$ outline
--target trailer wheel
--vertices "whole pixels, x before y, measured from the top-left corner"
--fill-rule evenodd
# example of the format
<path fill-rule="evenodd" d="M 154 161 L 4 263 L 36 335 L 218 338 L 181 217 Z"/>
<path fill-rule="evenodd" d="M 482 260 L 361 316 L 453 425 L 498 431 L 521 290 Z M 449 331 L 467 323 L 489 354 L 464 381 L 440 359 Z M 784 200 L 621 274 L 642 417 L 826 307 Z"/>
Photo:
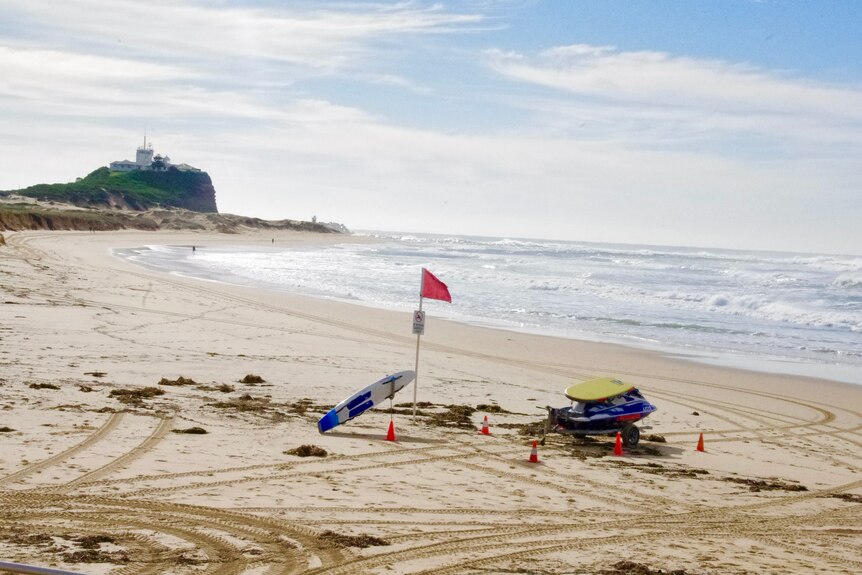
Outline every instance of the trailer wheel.
<path fill-rule="evenodd" d="M 635 425 L 629 424 L 622 429 L 621 433 L 623 444 L 627 447 L 633 447 L 638 444 L 640 435 L 639 430 Z"/>

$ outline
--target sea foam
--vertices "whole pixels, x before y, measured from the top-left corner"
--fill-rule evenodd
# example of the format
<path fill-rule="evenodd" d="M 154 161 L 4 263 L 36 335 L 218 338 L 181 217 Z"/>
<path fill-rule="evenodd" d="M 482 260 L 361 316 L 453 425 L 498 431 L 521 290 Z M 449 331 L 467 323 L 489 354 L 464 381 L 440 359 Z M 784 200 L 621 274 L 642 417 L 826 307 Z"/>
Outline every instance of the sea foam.
<path fill-rule="evenodd" d="M 620 245 L 461 236 L 366 233 L 374 241 L 302 248 L 258 247 L 210 247 L 193 252 L 186 246 L 151 246 L 130 250 L 118 250 L 118 254 L 144 265 L 176 273 L 283 290 L 409 312 L 417 306 L 421 267 L 426 267 L 449 286 L 453 304 L 432 301 L 425 304 L 429 314 L 454 320 L 565 337 L 585 338 L 649 346 L 697 354 L 718 353 L 741 357 L 772 358 L 783 369 L 793 371 L 793 365 L 820 366 L 824 374 L 830 365 L 857 375 L 841 378 L 862 383 L 862 260 L 855 256 L 811 255 Z"/>

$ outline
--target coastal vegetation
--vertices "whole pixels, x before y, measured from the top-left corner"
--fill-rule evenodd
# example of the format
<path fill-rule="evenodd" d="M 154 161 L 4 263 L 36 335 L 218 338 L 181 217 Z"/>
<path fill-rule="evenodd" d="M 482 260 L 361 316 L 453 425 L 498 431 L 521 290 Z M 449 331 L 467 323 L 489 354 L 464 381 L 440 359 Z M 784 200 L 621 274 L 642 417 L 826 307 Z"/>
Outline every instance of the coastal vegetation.
<path fill-rule="evenodd" d="M 275 221 L 230 214 L 204 213 L 177 208 L 167 209 L 156 208 L 144 211 L 116 208 L 83 208 L 66 204 L 50 204 L 46 206 L 31 202 L 0 202 L 0 230 L 12 231 L 45 229 L 52 230 L 106 231 L 126 229 L 153 231 L 161 229 L 184 230 L 209 230 L 222 233 L 238 233 L 244 230 L 291 230 L 334 233 L 334 230 L 322 224 L 293 220 L 279 220 Z"/>
<path fill-rule="evenodd" d="M 112 171 L 105 167 L 101 167 L 74 182 L 59 184 L 39 184 L 22 189 L 0 193 L 18 195 L 45 201 L 61 202 L 81 207 L 120 207 L 136 210 L 144 210 L 156 207 L 177 207 L 199 212 L 217 212 L 215 193 L 210 177 L 206 172 L 182 171 L 172 167 L 164 171 L 140 170 L 125 172 Z"/>
<path fill-rule="evenodd" d="M 95 209 L 71 209 L 61 206 L 44 206 L 27 202 L 0 203 L 0 229 L 12 231 L 34 229 L 65 230 L 100 231 L 130 229 L 157 230 L 159 226 L 157 222 L 144 216 L 145 212 L 108 211 Z"/>
<path fill-rule="evenodd" d="M 40 184 L 17 190 L 0 191 L 0 231 L 47 230 L 110 231 L 126 229 L 153 231 L 161 229 L 213 231 L 223 233 L 237 233 L 247 230 L 289 230 L 328 233 L 348 231 L 343 226 L 285 219 L 273 221 L 244 216 L 217 213 L 215 189 L 207 172 L 169 168 L 165 170 L 141 170 L 120 172 L 101 167 L 77 181 L 63 184 Z"/>

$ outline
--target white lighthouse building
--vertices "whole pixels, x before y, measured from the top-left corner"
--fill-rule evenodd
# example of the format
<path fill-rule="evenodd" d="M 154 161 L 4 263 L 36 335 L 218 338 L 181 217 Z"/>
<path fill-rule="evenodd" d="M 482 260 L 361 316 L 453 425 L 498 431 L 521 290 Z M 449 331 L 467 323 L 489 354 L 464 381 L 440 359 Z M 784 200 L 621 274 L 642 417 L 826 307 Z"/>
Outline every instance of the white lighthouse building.
<path fill-rule="evenodd" d="M 153 157 L 153 150 L 151 144 L 147 144 L 145 136 L 143 145 L 138 147 L 136 153 L 136 163 L 141 166 L 148 166 L 152 163 Z"/>
<path fill-rule="evenodd" d="M 122 171 L 151 170 L 155 169 L 164 170 L 168 169 L 171 165 L 169 157 L 158 155 L 154 157 L 152 143 L 148 144 L 145 135 L 143 145 L 138 147 L 136 151 L 136 160 L 133 162 L 128 160 L 116 161 L 110 163 L 108 168 L 112 171 Z M 157 166 L 152 165 L 156 159 Z"/>

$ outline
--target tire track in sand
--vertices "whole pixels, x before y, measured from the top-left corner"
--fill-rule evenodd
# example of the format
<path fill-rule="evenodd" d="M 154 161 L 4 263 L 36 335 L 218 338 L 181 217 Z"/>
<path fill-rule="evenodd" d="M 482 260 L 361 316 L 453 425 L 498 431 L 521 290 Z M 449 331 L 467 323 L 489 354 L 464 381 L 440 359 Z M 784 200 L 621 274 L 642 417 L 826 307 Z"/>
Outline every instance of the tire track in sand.
<path fill-rule="evenodd" d="M 203 550 L 207 557 L 205 571 L 194 571 L 211 575 L 236 575 L 251 567 L 265 564 L 270 575 L 283 575 L 305 571 L 312 562 L 326 566 L 338 564 L 350 557 L 352 553 L 324 544 L 316 532 L 300 524 L 218 509 L 171 502 L 85 496 L 69 496 L 64 494 L 9 491 L 0 493 L 0 523 L 7 522 L 23 527 L 32 521 L 41 522 L 47 519 L 61 522 L 66 530 L 96 534 L 108 532 L 120 534 L 131 531 L 150 531 L 175 537 L 183 542 L 174 552 L 191 547 Z M 162 562 L 160 573 L 167 566 Z"/>
<path fill-rule="evenodd" d="M 160 416 L 158 424 L 151 434 L 139 445 L 105 465 L 89 472 L 63 485 L 50 488 L 52 491 L 69 489 L 86 482 L 95 481 L 102 477 L 126 466 L 134 460 L 142 456 L 153 448 L 156 444 L 160 442 L 171 429 L 173 424 L 173 417 L 161 418 Z"/>
<path fill-rule="evenodd" d="M 17 482 L 26 477 L 32 474 L 57 464 L 80 452 L 105 438 L 123 420 L 124 412 L 114 412 L 108 419 L 99 429 L 80 443 L 56 455 L 18 471 L 0 479 L 0 486 L 11 483 Z"/>

